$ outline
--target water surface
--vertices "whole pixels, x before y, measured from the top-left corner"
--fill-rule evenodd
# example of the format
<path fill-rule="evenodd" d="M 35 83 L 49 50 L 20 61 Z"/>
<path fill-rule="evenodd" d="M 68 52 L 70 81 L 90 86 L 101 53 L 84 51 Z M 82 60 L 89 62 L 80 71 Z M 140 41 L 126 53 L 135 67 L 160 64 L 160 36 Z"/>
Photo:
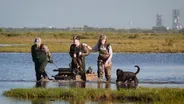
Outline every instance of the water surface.
<path fill-rule="evenodd" d="M 112 71 L 112 82 L 111 84 L 91 82 L 82 83 L 74 82 L 54 82 L 42 83 L 41 86 L 46 88 L 53 87 L 67 88 L 68 87 L 74 87 L 97 88 L 109 88 L 115 90 L 119 87 L 115 84 L 116 77 L 116 69 L 120 68 L 126 71 L 131 71 L 136 72 L 134 65 L 139 65 L 141 69 L 137 76 L 140 82 L 138 86 L 153 87 L 177 87 L 184 88 L 184 54 L 180 53 L 147 53 L 143 54 L 135 53 L 127 54 L 129 53 L 114 53 L 112 60 L 113 64 Z M 32 61 L 31 54 L 29 53 L 0 53 L 0 63 L 1 61 L 0 68 L 0 94 L 7 90 L 14 88 L 30 88 L 38 86 L 35 81 L 35 77 L 34 64 Z M 51 78 L 51 76 L 57 74 L 57 72 L 53 72 L 53 69 L 56 69 L 58 67 L 69 67 L 69 63 L 72 61 L 68 53 L 52 53 L 54 62 L 56 64 L 48 64 L 46 68 L 49 77 Z M 8 98 L 1 95 L 0 97 L 0 101 L 7 104 L 16 104 L 24 103 L 29 104 L 33 104 L 37 101 Z M 98 53 L 92 53 L 86 57 L 86 67 L 91 66 L 96 73 L 97 65 L 97 59 Z M 63 104 L 72 102 L 68 101 L 51 101 L 49 100 L 45 103 L 51 103 L 55 104 L 59 103 Z M 84 103 L 93 103 L 87 101 Z"/>

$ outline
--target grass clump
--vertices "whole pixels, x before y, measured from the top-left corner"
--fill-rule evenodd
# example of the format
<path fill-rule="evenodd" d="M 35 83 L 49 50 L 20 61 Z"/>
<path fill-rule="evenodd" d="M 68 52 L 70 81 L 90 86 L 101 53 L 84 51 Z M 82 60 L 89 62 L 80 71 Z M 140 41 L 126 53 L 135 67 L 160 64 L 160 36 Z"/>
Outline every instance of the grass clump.
<path fill-rule="evenodd" d="M 4 95 L 9 97 L 24 98 L 28 99 L 29 98 L 52 98 L 59 99 L 86 100 L 96 100 L 94 101 L 101 100 L 107 100 L 111 101 L 113 100 L 132 101 L 150 102 L 161 103 L 165 103 L 172 104 L 173 102 L 177 102 L 174 104 L 180 104 L 178 103 L 184 102 L 184 89 L 174 88 L 148 88 L 128 89 L 121 89 L 117 91 L 117 90 L 98 89 L 84 88 L 62 88 L 64 89 L 58 88 L 47 88 L 49 89 L 41 88 L 28 88 L 26 89 L 20 88 L 16 89 L 12 89 L 3 93 Z"/>

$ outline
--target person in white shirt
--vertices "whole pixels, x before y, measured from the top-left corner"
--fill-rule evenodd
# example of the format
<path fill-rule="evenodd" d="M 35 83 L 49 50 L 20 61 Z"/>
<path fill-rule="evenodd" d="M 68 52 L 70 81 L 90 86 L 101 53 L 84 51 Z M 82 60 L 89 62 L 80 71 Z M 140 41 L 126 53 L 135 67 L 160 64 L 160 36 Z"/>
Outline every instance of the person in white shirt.
<path fill-rule="evenodd" d="M 99 80 L 102 80 L 104 71 L 105 73 L 105 77 L 107 81 L 110 81 L 111 80 L 111 76 L 112 62 L 111 60 L 113 55 L 112 47 L 111 45 L 107 43 L 107 39 L 106 35 L 102 34 L 103 35 L 100 35 L 99 39 L 96 45 L 92 48 L 86 44 L 83 45 L 85 45 L 89 48 L 88 49 L 95 51 L 98 51 L 99 53 L 97 64 L 98 68 L 98 72 L 97 70 Z"/>

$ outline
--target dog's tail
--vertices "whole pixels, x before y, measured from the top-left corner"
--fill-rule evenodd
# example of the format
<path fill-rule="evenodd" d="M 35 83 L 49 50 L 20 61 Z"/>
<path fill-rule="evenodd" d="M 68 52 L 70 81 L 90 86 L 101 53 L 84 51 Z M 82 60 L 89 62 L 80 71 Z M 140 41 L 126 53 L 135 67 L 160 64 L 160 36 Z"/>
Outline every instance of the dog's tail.
<path fill-rule="evenodd" d="M 140 70 L 140 67 L 137 65 L 134 66 L 137 67 L 137 72 L 136 70 L 135 74 L 138 74 Z"/>

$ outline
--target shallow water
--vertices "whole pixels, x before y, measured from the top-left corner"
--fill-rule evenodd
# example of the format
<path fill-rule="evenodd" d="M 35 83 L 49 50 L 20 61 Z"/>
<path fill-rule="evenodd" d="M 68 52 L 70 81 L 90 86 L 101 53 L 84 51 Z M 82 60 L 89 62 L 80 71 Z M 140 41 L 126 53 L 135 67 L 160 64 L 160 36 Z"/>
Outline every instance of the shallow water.
<path fill-rule="evenodd" d="M 112 73 L 112 82 L 110 85 L 105 83 L 87 82 L 84 84 L 73 82 L 56 82 L 42 83 L 41 87 L 75 87 L 98 88 L 105 88 L 118 89 L 115 83 L 116 77 L 116 69 L 119 68 L 125 71 L 131 71 L 136 72 L 134 65 L 139 65 L 141 69 L 137 76 L 140 82 L 138 86 L 155 87 L 177 87 L 184 88 L 184 54 L 180 53 L 154 53 L 142 54 L 114 53 L 112 60 L 113 64 Z M 34 65 L 32 61 L 30 53 L 0 53 L 0 63 L 1 61 L 0 68 L 0 91 L 1 95 L 4 91 L 14 88 L 31 88 L 36 86 L 35 78 Z M 53 75 L 57 74 L 57 72 L 53 72 L 53 69 L 56 69 L 58 67 L 67 67 L 71 61 L 71 59 L 68 53 L 52 53 L 55 65 L 53 64 L 48 64 L 46 70 L 50 78 Z M 23 103 L 30 104 L 35 102 L 28 100 L 12 99 L 0 95 L 0 101 L 5 101 L 2 103 L 11 104 L 18 104 Z M 92 53 L 86 57 L 86 66 L 92 66 L 95 73 L 97 68 L 96 64 L 98 53 Z M 67 101 L 48 101 L 48 102 L 57 104 L 57 102 L 65 104 L 66 103 L 72 103 Z M 92 103 L 94 102 L 89 102 Z"/>
<path fill-rule="evenodd" d="M 118 53 L 114 54 L 112 60 L 113 64 L 112 71 L 112 81 L 115 81 L 116 77 L 116 69 L 119 68 L 124 70 L 125 71 L 131 71 L 135 72 L 136 70 L 137 69 L 133 66 L 135 65 L 139 65 L 141 69 L 137 76 L 141 83 L 142 82 L 153 82 L 157 83 L 161 82 L 176 83 L 184 83 L 184 54 L 176 53 L 171 53 L 163 54 L 165 53 L 155 54 L 156 53 L 150 54 L 127 54 Z M 19 81 L 23 80 L 27 81 L 31 81 L 35 80 L 34 63 L 32 62 L 31 55 L 30 53 L 0 53 L 0 72 L 1 70 L 0 77 L 0 81 L 12 80 Z M 71 59 L 68 53 L 52 53 L 55 65 L 53 64 L 48 64 L 46 70 L 48 74 L 50 77 L 58 73 L 54 72 L 53 73 L 53 69 L 57 69 L 57 67 L 69 67 L 69 63 L 71 62 Z M 97 66 L 96 67 L 97 62 L 96 61 L 98 54 L 94 53 L 93 53 L 86 57 L 86 70 L 88 66 L 93 66 L 91 67 L 95 70 L 93 71 L 96 72 Z"/>

